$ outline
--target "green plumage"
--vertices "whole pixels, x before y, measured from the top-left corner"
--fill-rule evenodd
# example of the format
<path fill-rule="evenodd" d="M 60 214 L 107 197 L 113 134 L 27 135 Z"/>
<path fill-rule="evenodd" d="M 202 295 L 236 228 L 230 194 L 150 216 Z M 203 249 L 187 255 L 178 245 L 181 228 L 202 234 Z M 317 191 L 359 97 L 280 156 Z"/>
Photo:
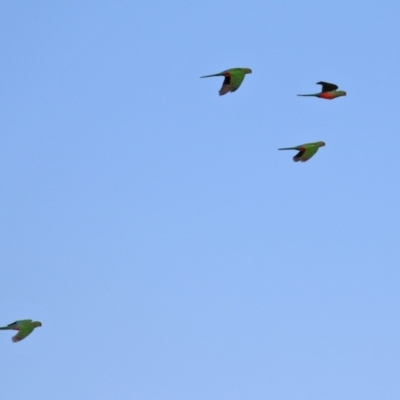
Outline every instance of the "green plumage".
<path fill-rule="evenodd" d="M 285 148 L 281 148 L 277 150 L 298 150 L 299 152 L 293 158 L 294 161 L 297 162 L 299 161 L 304 162 L 308 160 L 312 157 L 313 157 L 320 147 L 325 146 L 325 142 L 319 141 L 321 142 L 308 143 L 301 145 L 293 147 Z"/>
<path fill-rule="evenodd" d="M 13 342 L 18 342 L 22 340 L 26 337 L 31 334 L 36 327 L 41 327 L 42 323 L 38 321 L 33 321 L 29 319 L 30 320 L 19 320 L 6 326 L 7 327 L 0 327 L 0 330 L 17 330 L 18 332 L 15 336 L 11 337 Z"/>
<path fill-rule="evenodd" d="M 234 92 L 239 88 L 242 83 L 244 79 L 246 74 L 252 73 L 252 70 L 248 68 L 234 68 L 226 70 L 220 73 L 204 76 L 200 77 L 203 78 L 218 76 L 224 76 L 225 78 L 223 82 L 222 86 L 219 92 L 220 97 L 221 96 L 229 92 Z"/>

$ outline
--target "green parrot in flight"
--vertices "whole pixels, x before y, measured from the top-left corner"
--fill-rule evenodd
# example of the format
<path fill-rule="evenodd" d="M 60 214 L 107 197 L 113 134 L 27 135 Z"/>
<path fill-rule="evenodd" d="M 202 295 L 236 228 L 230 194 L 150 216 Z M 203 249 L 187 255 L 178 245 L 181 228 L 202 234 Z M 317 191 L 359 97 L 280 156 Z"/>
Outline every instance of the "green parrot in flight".
<path fill-rule="evenodd" d="M 224 76 L 225 78 L 223 82 L 222 86 L 219 92 L 220 97 L 221 96 L 229 92 L 235 92 L 239 88 L 242 83 L 244 79 L 246 74 L 252 73 L 252 70 L 248 68 L 233 68 L 216 74 L 204 76 L 200 77 L 203 78 L 218 76 Z"/>
<path fill-rule="evenodd" d="M 38 321 L 33 321 L 30 319 L 28 320 L 20 320 L 10 324 L 5 327 L 0 327 L 0 330 L 17 330 L 18 332 L 15 336 L 11 337 L 13 342 L 18 342 L 22 340 L 30 334 L 31 334 L 36 327 L 41 327 L 42 323 Z"/>
<path fill-rule="evenodd" d="M 345 96 L 348 94 L 344 91 L 340 90 L 338 92 L 338 86 L 334 84 L 321 81 L 316 83 L 322 86 L 322 90 L 320 93 L 312 94 L 300 94 L 297 96 L 311 96 L 320 98 L 330 100 L 337 98 L 338 97 Z"/>
<path fill-rule="evenodd" d="M 286 148 L 281 148 L 277 150 L 297 150 L 300 152 L 294 156 L 293 159 L 295 162 L 302 161 L 300 162 L 305 162 L 315 155 L 316 152 L 318 151 L 319 147 L 325 146 L 325 142 L 321 141 L 313 143 L 308 143 L 294 147 Z"/>

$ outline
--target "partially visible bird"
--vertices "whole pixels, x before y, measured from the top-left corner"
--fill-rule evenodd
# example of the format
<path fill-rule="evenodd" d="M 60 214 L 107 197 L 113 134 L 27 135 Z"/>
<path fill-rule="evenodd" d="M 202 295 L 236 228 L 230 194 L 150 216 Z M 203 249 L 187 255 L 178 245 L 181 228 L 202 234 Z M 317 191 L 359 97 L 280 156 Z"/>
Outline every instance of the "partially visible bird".
<path fill-rule="evenodd" d="M 203 78 L 218 76 L 224 76 L 225 78 L 223 82 L 222 86 L 219 92 L 220 97 L 221 96 L 229 92 L 234 92 L 239 88 L 242 83 L 244 79 L 246 74 L 252 73 L 252 70 L 248 68 L 233 68 L 216 74 L 204 76 L 200 77 Z"/>
<path fill-rule="evenodd" d="M 312 94 L 300 94 L 297 96 L 310 96 L 331 100 L 341 96 L 345 96 L 348 94 L 344 91 L 340 90 L 338 92 L 338 86 L 334 84 L 321 81 L 316 83 L 322 86 L 322 90 L 320 93 Z"/>
<path fill-rule="evenodd" d="M 294 161 L 297 162 L 299 161 L 304 162 L 308 160 L 315 155 L 316 152 L 318 151 L 319 147 L 325 146 L 325 142 L 321 141 L 313 143 L 308 143 L 294 147 L 286 148 L 281 148 L 277 150 L 298 150 L 299 152 L 293 158 Z"/>
<path fill-rule="evenodd" d="M 18 332 L 15 336 L 11 337 L 13 342 L 18 342 L 22 340 L 30 334 L 31 334 L 36 327 L 41 327 L 42 323 L 38 321 L 33 321 L 30 319 L 28 320 L 20 320 L 10 324 L 5 327 L 0 327 L 0 330 L 17 330 Z"/>

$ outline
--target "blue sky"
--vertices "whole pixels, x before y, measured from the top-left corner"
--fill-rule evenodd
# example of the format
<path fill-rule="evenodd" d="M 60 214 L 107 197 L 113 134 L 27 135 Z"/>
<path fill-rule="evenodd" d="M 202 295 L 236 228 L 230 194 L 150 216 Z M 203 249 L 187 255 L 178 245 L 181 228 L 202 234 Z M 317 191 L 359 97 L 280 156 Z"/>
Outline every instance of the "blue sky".
<path fill-rule="evenodd" d="M 1 332 L 1 399 L 79 400 L 94 399 L 186 400 L 241 399 L 314 400 L 394 399 L 400 396 L 399 250 L 399 79 L 398 2 L 279 1 L 193 2 L 174 0 L 167 2 L 90 1 L 2 3 L 0 10 L 0 67 L 1 77 L 0 198 L 1 326 L 25 317 L 42 321 L 44 326 L 18 345 L 10 342 L 11 332 Z M 249 67 L 253 70 L 236 93 L 217 96 L 223 78 L 198 79 L 231 67 Z M 321 140 L 327 143 L 312 160 L 304 164 L 292 162 L 293 152 L 280 152 L 276 149 Z M 296 97 L 298 93 L 316 93 L 318 80 L 337 83 L 349 95 L 332 101 Z"/>

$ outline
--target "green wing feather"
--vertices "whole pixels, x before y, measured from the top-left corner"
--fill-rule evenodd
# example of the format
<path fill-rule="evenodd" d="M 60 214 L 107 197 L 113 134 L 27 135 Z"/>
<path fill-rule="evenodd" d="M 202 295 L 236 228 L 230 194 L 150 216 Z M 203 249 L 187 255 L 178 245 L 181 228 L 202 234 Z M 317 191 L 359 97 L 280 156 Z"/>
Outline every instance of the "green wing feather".
<path fill-rule="evenodd" d="M 28 319 L 30 320 L 19 320 L 14 322 L 10 324 L 5 327 L 0 327 L 0 330 L 17 330 L 18 332 L 15 336 L 11 337 L 13 342 L 17 342 L 22 340 L 32 333 L 35 328 L 38 327 L 42 326 L 41 322 Z"/>
<path fill-rule="evenodd" d="M 23 324 L 19 329 L 17 334 L 11 338 L 14 343 L 22 340 L 32 333 L 35 328 L 35 326 L 34 325 L 30 323 L 31 324 L 26 323 L 28 324 Z"/>
<path fill-rule="evenodd" d="M 314 146 L 304 146 L 305 150 L 300 150 L 298 154 L 296 154 L 293 158 L 294 161 L 297 162 L 299 161 L 304 162 L 308 160 L 315 155 L 315 154 L 318 150 L 318 147 Z"/>
<path fill-rule="evenodd" d="M 322 142 L 308 143 L 293 147 L 285 148 L 281 148 L 277 150 L 297 150 L 299 151 L 293 158 L 294 161 L 297 162 L 299 161 L 304 162 L 308 160 L 315 155 L 316 152 L 318 151 L 319 147 L 325 146 L 325 143 L 321 141 Z"/>
<path fill-rule="evenodd" d="M 236 69 L 231 69 L 227 71 L 226 72 L 225 79 L 219 92 L 220 96 L 221 96 L 229 92 L 234 92 L 239 88 L 245 77 L 245 73 L 240 69 Z"/>
<path fill-rule="evenodd" d="M 224 76 L 225 78 L 219 93 L 221 96 L 229 92 L 233 92 L 237 90 L 243 82 L 245 75 L 252 72 L 250 68 L 232 68 L 216 74 L 203 76 L 200 78 L 205 78 L 219 76 Z"/>
<path fill-rule="evenodd" d="M 239 88 L 243 81 L 245 77 L 245 73 L 241 70 L 233 70 L 229 73 L 231 74 L 230 84 L 231 88 L 231 92 L 232 92 L 236 91 Z"/>

